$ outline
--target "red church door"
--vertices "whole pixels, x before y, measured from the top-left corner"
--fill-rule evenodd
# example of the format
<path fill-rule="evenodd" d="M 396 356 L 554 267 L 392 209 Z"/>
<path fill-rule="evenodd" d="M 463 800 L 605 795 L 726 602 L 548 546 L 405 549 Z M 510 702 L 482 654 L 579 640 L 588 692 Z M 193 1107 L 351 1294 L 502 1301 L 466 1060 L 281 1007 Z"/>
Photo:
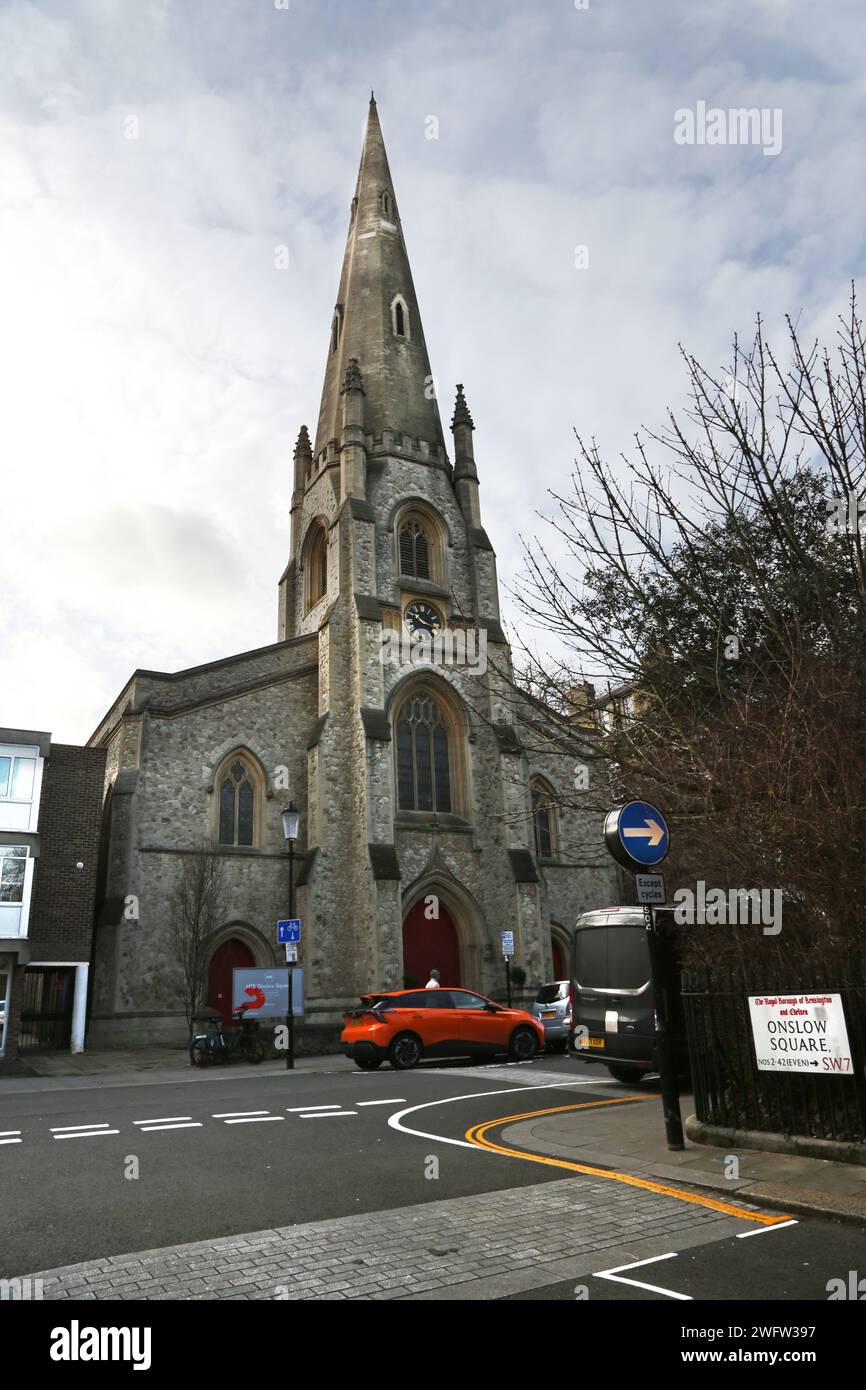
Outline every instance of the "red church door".
<path fill-rule="evenodd" d="M 425 901 L 423 897 L 408 913 L 403 923 L 403 946 L 404 976 L 410 984 L 425 985 L 433 968 L 439 969 L 441 986 L 458 986 L 460 982 L 460 956 L 457 932 L 449 913 L 440 902 L 438 919 L 425 916 Z"/>
<path fill-rule="evenodd" d="M 208 1006 L 221 1014 L 224 1023 L 230 1023 L 232 1019 L 232 972 L 234 968 L 252 967 L 256 964 L 252 951 L 244 942 L 236 938 L 232 938 L 218 946 L 210 961 L 208 975 Z"/>

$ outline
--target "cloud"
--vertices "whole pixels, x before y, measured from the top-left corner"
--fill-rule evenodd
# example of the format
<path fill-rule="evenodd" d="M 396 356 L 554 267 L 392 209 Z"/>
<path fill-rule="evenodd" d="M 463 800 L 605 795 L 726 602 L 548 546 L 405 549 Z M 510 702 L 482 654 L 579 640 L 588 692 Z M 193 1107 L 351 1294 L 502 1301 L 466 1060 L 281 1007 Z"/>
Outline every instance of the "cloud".
<path fill-rule="evenodd" d="M 827 333 L 862 263 L 864 97 L 859 72 L 860 4 L 844 0 L 821 11 L 777 0 L 695 7 L 673 0 L 532 8 L 507 0 L 468 6 L 453 0 L 259 4 L 190 0 L 118 7 L 109 0 L 8 0 L 0 15 L 0 238 L 3 536 L 0 552 L 0 719 L 83 740 L 135 666 L 172 670 L 276 639 L 275 583 L 287 560 L 291 449 L 301 423 L 314 424 L 369 89 L 375 86 L 427 337 L 447 417 L 454 381 L 464 380 L 475 423 L 484 520 L 507 582 L 520 562 L 514 517 L 529 531 L 547 489 L 567 486 L 576 426 L 614 460 L 639 425 L 656 423 L 685 392 L 678 341 L 712 366 L 724 363 L 734 329 L 747 335 L 759 308 L 773 333 L 786 310 Z M 753 147 L 684 147 L 673 144 L 674 110 L 697 102 L 784 108 L 784 150 L 772 160 Z M 439 139 L 424 138 L 429 114 L 439 117 Z M 589 268 L 575 267 L 575 246 L 588 246 Z M 277 269 L 275 247 L 288 247 L 289 269 Z"/>

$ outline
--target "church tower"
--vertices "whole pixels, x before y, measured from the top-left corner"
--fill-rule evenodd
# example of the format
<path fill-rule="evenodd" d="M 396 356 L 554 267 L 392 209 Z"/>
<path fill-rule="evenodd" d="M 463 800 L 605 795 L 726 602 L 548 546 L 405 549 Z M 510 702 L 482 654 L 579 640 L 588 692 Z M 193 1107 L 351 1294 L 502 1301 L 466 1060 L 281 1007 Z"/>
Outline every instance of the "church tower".
<path fill-rule="evenodd" d="M 230 1020 L 238 968 L 278 965 L 275 924 L 290 907 L 280 808 L 291 794 L 302 814 L 295 909 L 303 920 L 305 1023 L 310 1046 L 333 1047 L 343 1009 L 361 993 L 424 982 L 435 967 L 443 981 L 493 996 L 503 993 L 500 931 L 514 932 L 515 959 L 533 985 L 565 975 L 570 928 L 580 910 L 611 901 L 611 872 L 593 816 L 576 808 L 568 768 L 511 680 L 511 655 L 500 624 L 495 556 L 481 523 L 473 422 L 463 385 L 457 385 L 447 444 L 376 105 L 371 102 L 336 304 L 328 326 L 324 383 L 314 436 L 302 425 L 294 448 L 290 556 L 279 586 L 279 627 L 275 643 L 174 672 L 134 671 L 90 739 L 107 754 L 91 1037 L 109 1042 L 182 1041 L 187 1026 L 179 916 L 203 854 L 211 860 L 221 889 L 195 969 L 206 960 L 205 1003 Z"/>
<path fill-rule="evenodd" d="M 481 524 L 473 423 L 462 384 L 457 389 L 452 421 L 453 464 L 449 458 L 404 236 L 375 100 L 371 100 L 338 292 L 329 328 L 324 381 L 314 443 L 304 426 L 295 445 L 290 562 L 280 582 L 280 640 L 317 633 L 319 646 L 319 710 L 309 744 L 306 788 L 307 844 L 300 910 L 308 923 L 309 983 L 322 1003 L 374 988 L 398 988 L 439 967 L 443 981 L 489 990 L 500 987 L 499 929 L 514 929 L 527 970 L 541 978 L 552 968 L 530 838 L 529 767 L 515 725 L 509 649 L 500 624 L 495 556 Z"/>

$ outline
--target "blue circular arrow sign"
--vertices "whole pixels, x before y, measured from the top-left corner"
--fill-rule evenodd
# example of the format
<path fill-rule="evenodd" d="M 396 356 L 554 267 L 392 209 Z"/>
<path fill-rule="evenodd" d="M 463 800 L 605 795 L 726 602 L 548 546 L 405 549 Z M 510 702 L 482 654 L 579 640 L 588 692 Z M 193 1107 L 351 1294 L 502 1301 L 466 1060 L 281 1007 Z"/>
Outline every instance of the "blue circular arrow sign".
<path fill-rule="evenodd" d="M 670 841 L 669 831 L 664 817 L 657 807 L 642 801 L 632 801 L 623 806 L 612 809 L 607 815 L 604 830 L 606 846 L 615 859 L 627 867 L 657 865 L 668 855 Z"/>

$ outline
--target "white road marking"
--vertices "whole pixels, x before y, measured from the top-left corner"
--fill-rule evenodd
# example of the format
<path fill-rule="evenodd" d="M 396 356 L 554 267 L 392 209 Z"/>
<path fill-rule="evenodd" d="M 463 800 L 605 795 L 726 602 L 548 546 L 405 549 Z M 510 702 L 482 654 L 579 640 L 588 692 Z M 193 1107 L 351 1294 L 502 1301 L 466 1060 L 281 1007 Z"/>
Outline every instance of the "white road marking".
<path fill-rule="evenodd" d="M 19 1138 L 0 1138 L 0 1145 L 4 1145 L 20 1143 L 23 1141 Z"/>
<path fill-rule="evenodd" d="M 269 1112 L 265 1110 L 256 1110 L 244 1112 L 224 1112 L 213 1114 L 211 1118 L 219 1118 L 226 1119 L 239 1118 L 249 1116 L 263 1116 L 268 1114 Z"/>
<path fill-rule="evenodd" d="M 227 1118 L 224 1123 L 228 1124 L 251 1123 L 274 1121 L 283 1121 L 285 1117 L 281 1115 L 273 1115 L 263 1114 L 258 1116 L 231 1118 Z"/>
<path fill-rule="evenodd" d="M 489 1097 L 507 1094 L 525 1094 L 528 1090 L 561 1089 L 598 1084 L 590 1081 L 572 1081 L 568 1082 L 547 1083 L 539 1085 L 511 1087 L 501 1090 L 464 1094 L 458 1096 L 436 1100 L 409 1107 L 405 1110 L 389 1117 L 388 1126 L 404 1133 L 436 1142 L 449 1144 L 472 1150 L 479 1153 L 492 1152 L 465 1140 L 455 1139 L 409 1128 L 401 1123 L 404 1117 L 424 1109 L 476 1098 Z"/>
<path fill-rule="evenodd" d="M 55 1133 L 60 1133 L 74 1131 L 108 1129 L 108 1122 L 97 1124 L 93 1123 L 81 1124 L 63 1127 L 52 1127 L 50 1132 Z"/>
<path fill-rule="evenodd" d="M 176 1130 L 194 1127 L 202 1127 L 202 1122 L 189 1122 L 185 1123 L 167 1123 L 143 1124 L 139 1132 L 152 1132 L 158 1130 Z"/>
<path fill-rule="evenodd" d="M 0 1138 L 8 1136 L 18 1136 L 23 1132 L 19 1130 L 15 1130 L 13 1131 L 4 1131 L 0 1132 Z"/>
<path fill-rule="evenodd" d="M 736 1238 L 740 1239 L 755 1235 L 767 1233 L 769 1231 L 774 1231 L 799 1224 L 794 1218 L 786 1221 L 752 1230 L 738 1234 Z"/>
<path fill-rule="evenodd" d="M 299 1118 L 335 1118 L 353 1115 L 357 1115 L 358 1112 L 354 1110 L 338 1110 L 334 1111 L 309 1113 L 302 1114 Z"/>
<path fill-rule="evenodd" d="M 87 1137 L 105 1137 L 111 1135 L 116 1135 L 121 1132 L 116 1129 L 94 1129 L 89 1130 L 74 1132 L 55 1133 L 54 1138 L 58 1140 Z"/>
<path fill-rule="evenodd" d="M 388 1099 L 354 1102 L 360 1107 L 381 1105 L 404 1104 L 406 1098 L 394 1098 Z"/>
<path fill-rule="evenodd" d="M 151 1119 L 132 1121 L 136 1125 L 153 1125 L 174 1123 L 191 1120 L 191 1116 L 183 1116 L 181 1117 L 155 1117 Z"/>
<path fill-rule="evenodd" d="M 313 1105 L 287 1108 L 287 1113 L 301 1113 L 313 1111 L 326 1111 L 341 1110 L 340 1104 L 331 1104 L 329 1105 Z"/>
<path fill-rule="evenodd" d="M 671 1252 L 666 1254 L 660 1255 L 608 1270 L 595 1272 L 594 1277 L 605 1279 L 610 1281 L 632 1286 L 681 1301 L 694 1301 L 692 1296 L 673 1291 L 632 1279 L 621 1277 L 621 1271 L 634 1269 L 663 1260 L 677 1257 L 677 1252 Z"/>

